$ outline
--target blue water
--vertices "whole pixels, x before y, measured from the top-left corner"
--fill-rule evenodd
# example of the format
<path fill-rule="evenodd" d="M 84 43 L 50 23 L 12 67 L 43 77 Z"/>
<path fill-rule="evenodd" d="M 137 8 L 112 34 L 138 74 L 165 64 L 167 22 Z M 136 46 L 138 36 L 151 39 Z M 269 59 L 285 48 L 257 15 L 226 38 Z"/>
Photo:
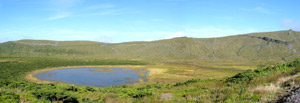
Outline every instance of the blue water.
<path fill-rule="evenodd" d="M 90 86 L 103 87 L 120 85 L 137 83 L 140 82 L 136 79 L 143 79 L 143 81 L 147 81 L 148 80 L 144 77 L 148 75 L 148 72 L 144 72 L 145 76 L 141 76 L 135 71 L 131 69 L 113 68 L 111 68 L 116 70 L 112 71 L 96 71 L 92 69 L 106 69 L 104 68 L 71 68 L 69 69 L 60 69 L 49 71 L 44 72 L 36 74 L 34 74 L 35 77 L 43 80 L 61 82 L 86 86 Z"/>

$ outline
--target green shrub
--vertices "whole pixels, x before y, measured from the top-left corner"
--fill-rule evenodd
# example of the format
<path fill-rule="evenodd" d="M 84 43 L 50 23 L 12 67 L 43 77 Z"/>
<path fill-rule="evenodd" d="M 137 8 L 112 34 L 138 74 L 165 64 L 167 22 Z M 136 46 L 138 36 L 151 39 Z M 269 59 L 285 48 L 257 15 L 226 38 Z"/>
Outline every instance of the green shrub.
<path fill-rule="evenodd" d="M 9 103 L 19 103 L 20 96 L 12 92 L 10 92 L 0 91 L 0 102 Z"/>
<path fill-rule="evenodd" d="M 296 59 L 294 61 L 281 64 L 275 65 L 277 66 L 269 67 L 268 67 L 264 69 L 257 69 L 253 71 L 251 70 L 247 70 L 232 77 L 230 77 L 226 79 L 226 83 L 230 86 L 234 84 L 250 83 L 254 78 L 255 77 L 260 76 L 264 76 L 268 74 L 268 72 L 276 71 L 280 71 L 285 72 L 288 70 L 286 69 L 292 69 L 292 67 L 296 67 L 300 65 L 300 58 Z M 299 70 L 300 72 L 300 69 Z"/>
<path fill-rule="evenodd" d="M 226 82 L 232 83 L 241 84 L 245 82 L 247 82 L 247 83 L 254 79 L 254 76 L 255 78 L 258 74 L 254 72 L 251 70 L 247 70 L 241 73 L 238 73 L 238 74 L 232 77 L 226 79 Z"/>
<path fill-rule="evenodd" d="M 43 88 L 43 89 L 32 92 L 33 95 L 37 97 L 35 98 L 42 99 L 53 101 L 61 101 L 71 103 L 77 103 L 78 101 L 77 102 L 77 97 L 75 97 L 72 93 L 63 91 L 64 90 L 52 89 Z"/>
<path fill-rule="evenodd" d="M 85 103 L 104 103 L 103 99 L 101 98 L 94 99 L 86 98 L 82 98 L 81 101 Z"/>
<path fill-rule="evenodd" d="M 193 78 L 193 79 L 188 80 L 184 82 L 178 82 L 173 85 L 173 86 L 177 87 L 175 86 L 179 86 L 186 85 L 186 86 L 191 83 L 195 83 L 201 81 L 201 79 L 197 79 Z"/>
<path fill-rule="evenodd" d="M 85 87 L 86 92 L 87 91 L 94 92 L 97 90 L 95 88 L 91 87 Z"/>
<path fill-rule="evenodd" d="M 151 90 L 146 89 L 142 90 L 138 90 L 132 89 L 127 91 L 126 90 L 126 94 L 131 97 L 136 98 L 141 98 L 145 96 L 148 96 L 153 94 Z"/>
<path fill-rule="evenodd" d="M 261 100 L 262 95 L 260 94 L 256 94 L 252 96 L 251 99 L 253 102 L 259 102 L 260 98 Z"/>
<path fill-rule="evenodd" d="M 232 99 L 229 98 L 225 100 L 224 103 L 234 103 Z"/>
<path fill-rule="evenodd" d="M 76 92 L 80 89 L 77 87 L 73 86 L 69 86 L 65 88 L 63 88 L 65 89 L 63 90 Z"/>

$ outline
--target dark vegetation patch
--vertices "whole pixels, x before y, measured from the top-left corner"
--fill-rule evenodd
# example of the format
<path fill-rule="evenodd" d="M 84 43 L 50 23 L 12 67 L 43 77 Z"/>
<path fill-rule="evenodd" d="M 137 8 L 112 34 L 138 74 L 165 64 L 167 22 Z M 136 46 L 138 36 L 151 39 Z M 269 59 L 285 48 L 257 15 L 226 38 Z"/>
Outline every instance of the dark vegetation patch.
<path fill-rule="evenodd" d="M 260 39 L 268 42 L 271 42 L 279 44 L 288 45 L 289 43 L 290 42 L 280 40 L 267 37 L 258 37 L 254 36 L 250 36 L 248 37 Z"/>

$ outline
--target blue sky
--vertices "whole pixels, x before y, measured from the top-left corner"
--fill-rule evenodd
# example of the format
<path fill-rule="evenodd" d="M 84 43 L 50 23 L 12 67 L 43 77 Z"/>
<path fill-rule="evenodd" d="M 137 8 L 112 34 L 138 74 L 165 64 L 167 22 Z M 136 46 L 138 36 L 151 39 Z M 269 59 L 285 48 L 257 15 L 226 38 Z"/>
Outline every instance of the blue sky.
<path fill-rule="evenodd" d="M 25 39 L 60 40 L 85 40 L 115 43 L 133 41 L 149 41 L 183 36 L 199 38 L 205 38 L 218 37 L 256 32 L 265 32 L 292 29 L 300 32 L 300 1 L 296 0 L 208 0 L 0 0 L 0 42 Z"/>

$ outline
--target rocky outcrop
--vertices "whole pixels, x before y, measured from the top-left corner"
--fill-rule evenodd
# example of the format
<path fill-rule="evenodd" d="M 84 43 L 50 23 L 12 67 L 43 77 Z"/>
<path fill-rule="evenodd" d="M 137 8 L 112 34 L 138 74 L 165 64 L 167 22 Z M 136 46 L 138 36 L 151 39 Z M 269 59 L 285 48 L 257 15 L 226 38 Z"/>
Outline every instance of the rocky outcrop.
<path fill-rule="evenodd" d="M 248 37 L 260 39 L 268 42 L 271 42 L 279 44 L 288 45 L 289 43 L 290 42 L 280 40 L 267 37 L 258 37 L 254 36 L 250 36 Z"/>
<path fill-rule="evenodd" d="M 291 90 L 289 90 L 285 91 L 289 93 L 285 95 L 276 100 L 268 102 L 271 103 L 300 103 L 300 87 L 298 86 L 297 88 L 293 87 L 292 86 Z"/>

